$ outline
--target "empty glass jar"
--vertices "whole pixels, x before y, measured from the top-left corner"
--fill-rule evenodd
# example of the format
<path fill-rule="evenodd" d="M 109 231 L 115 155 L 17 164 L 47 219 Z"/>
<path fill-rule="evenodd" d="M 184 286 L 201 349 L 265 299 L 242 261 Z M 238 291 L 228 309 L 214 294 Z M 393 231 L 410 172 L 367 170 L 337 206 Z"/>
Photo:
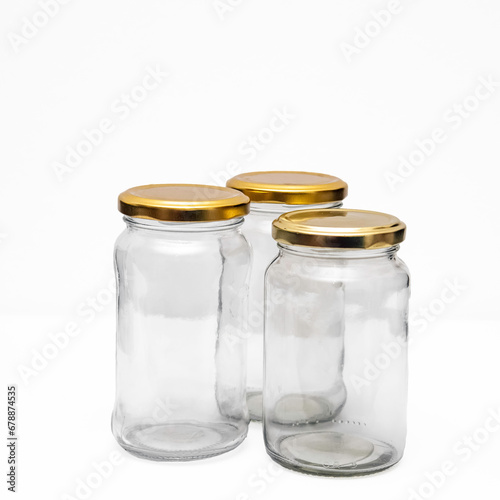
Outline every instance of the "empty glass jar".
<path fill-rule="evenodd" d="M 132 188 L 119 196 L 119 209 L 124 215 L 126 228 L 117 241 L 115 251 L 115 266 L 118 292 L 117 311 L 116 396 L 111 428 L 119 444 L 128 451 L 138 456 L 155 460 L 191 460 L 213 456 L 234 449 L 247 435 L 248 419 L 245 396 L 246 358 L 245 342 L 250 248 L 239 230 L 249 209 L 249 199 L 240 192 L 226 188 L 195 185 L 151 185 Z"/>
<path fill-rule="evenodd" d="M 268 266 L 277 255 L 276 244 L 271 235 L 272 223 L 278 216 L 292 210 L 310 208 L 329 208 L 342 206 L 342 201 L 347 195 L 347 184 L 336 177 L 330 175 L 306 172 L 278 171 L 243 173 L 229 180 L 227 186 L 241 191 L 251 199 L 250 215 L 246 219 L 243 228 L 243 233 L 251 245 L 253 255 L 249 299 L 250 306 L 249 317 L 247 400 L 251 419 L 261 421 L 262 415 L 263 345 L 264 311 L 264 275 Z"/>
<path fill-rule="evenodd" d="M 406 435 L 408 305 L 410 292 L 408 270 L 396 254 L 405 236 L 406 226 L 396 217 L 382 213 L 342 209 L 324 210 L 300 210 L 282 215 L 273 224 L 273 237 L 278 242 L 279 256 L 268 269 L 266 276 L 264 431 L 267 451 L 274 460 L 288 468 L 312 474 L 338 476 L 361 475 L 386 469 L 399 461 L 404 451 Z M 320 418 L 308 418 L 313 408 Z"/>

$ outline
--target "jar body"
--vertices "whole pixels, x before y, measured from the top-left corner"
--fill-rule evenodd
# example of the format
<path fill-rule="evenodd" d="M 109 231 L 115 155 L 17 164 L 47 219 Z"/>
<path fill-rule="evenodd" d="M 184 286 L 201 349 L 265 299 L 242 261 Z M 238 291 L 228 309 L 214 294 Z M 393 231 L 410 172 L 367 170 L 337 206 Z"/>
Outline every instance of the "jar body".
<path fill-rule="evenodd" d="M 127 228 L 118 239 L 115 248 L 115 266 L 117 282 L 117 318 L 116 397 L 112 421 L 113 433 L 121 446 L 135 455 L 156 460 L 190 460 L 217 455 L 235 447 L 245 438 L 248 426 L 248 413 L 245 400 L 246 358 L 245 332 L 250 255 L 249 246 L 240 231 L 242 219 L 213 223 L 170 223 L 125 217 Z"/>
<path fill-rule="evenodd" d="M 267 450 L 271 457 L 286 467 L 313 474 L 341 476 L 360 475 L 382 470 L 397 463 L 403 454 L 406 436 L 407 368 L 407 336 L 409 289 L 409 276 L 406 266 L 396 255 L 397 249 L 348 251 L 285 246 L 281 248 L 279 256 L 268 269 L 266 276 L 264 431 Z"/>
<path fill-rule="evenodd" d="M 252 263 L 250 277 L 248 326 L 248 360 L 247 397 L 250 419 L 258 421 L 262 419 L 263 356 L 264 310 L 264 277 L 267 268 L 278 254 L 276 243 L 272 236 L 272 222 L 279 216 L 292 210 L 314 208 L 337 208 L 342 206 L 342 202 L 332 202 L 318 205 L 293 205 L 262 203 L 252 203 L 250 213 L 245 219 L 245 223 L 242 230 L 252 249 Z"/>

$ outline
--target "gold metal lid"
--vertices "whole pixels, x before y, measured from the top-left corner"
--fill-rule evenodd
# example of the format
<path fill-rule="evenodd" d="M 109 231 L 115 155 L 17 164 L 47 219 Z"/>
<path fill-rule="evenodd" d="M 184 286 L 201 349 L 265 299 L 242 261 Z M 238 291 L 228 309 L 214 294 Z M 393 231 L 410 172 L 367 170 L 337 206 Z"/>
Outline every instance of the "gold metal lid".
<path fill-rule="evenodd" d="M 128 216 L 133 217 L 165 221 L 196 222 L 226 220 L 246 215 L 249 211 L 249 198 L 240 192 L 229 188 L 203 185 L 187 184 L 156 184 L 134 187 L 120 194 L 118 200 L 118 208 L 120 212 Z"/>
<path fill-rule="evenodd" d="M 312 210 L 302 210 L 285 213 L 273 222 L 273 238 L 280 243 L 312 247 L 322 247 L 344 249 L 376 249 L 387 248 L 400 243 L 405 239 L 406 225 L 397 218 L 388 214 L 370 211 L 346 209 L 316 209 Z"/>
<path fill-rule="evenodd" d="M 294 205 L 308 205 L 340 201 L 346 198 L 348 190 L 347 184 L 339 178 L 326 174 L 306 172 L 284 171 L 267 171 L 240 174 L 228 180 L 227 187 L 239 190 L 249 197 L 252 202 L 275 203 L 280 203 Z"/>

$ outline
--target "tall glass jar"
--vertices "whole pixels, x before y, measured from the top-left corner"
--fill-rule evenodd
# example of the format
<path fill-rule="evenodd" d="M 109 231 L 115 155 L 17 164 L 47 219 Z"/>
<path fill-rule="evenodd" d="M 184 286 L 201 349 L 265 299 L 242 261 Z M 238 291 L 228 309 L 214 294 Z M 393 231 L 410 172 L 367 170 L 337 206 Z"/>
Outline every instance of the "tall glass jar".
<path fill-rule="evenodd" d="M 112 430 L 119 444 L 134 455 L 154 460 L 191 460 L 214 456 L 235 448 L 246 437 L 249 420 L 245 397 L 246 357 L 246 322 L 250 249 L 240 229 L 249 208 L 249 199 L 240 192 L 225 188 L 194 185 L 149 185 L 130 189 L 119 196 L 119 209 L 124 215 L 126 228 L 117 241 L 115 251 L 115 265 L 117 284 L 116 400 L 112 418 Z"/>
<path fill-rule="evenodd" d="M 249 301 L 250 306 L 248 319 L 249 323 L 248 358 L 247 399 L 251 420 L 262 420 L 263 350 L 264 304 L 264 276 L 267 268 L 277 254 L 276 244 L 271 235 L 272 223 L 278 216 L 292 210 L 303 209 L 342 207 L 342 201 L 347 195 L 347 184 L 336 177 L 319 173 L 284 171 L 268 171 L 241 174 L 227 181 L 227 186 L 239 190 L 249 197 L 251 201 L 250 215 L 246 219 L 243 228 L 243 233 L 251 245 L 253 257 L 250 282 Z M 310 409 L 315 414 L 316 410 L 313 404 Z"/>
<path fill-rule="evenodd" d="M 336 209 L 298 211 L 282 215 L 273 224 L 273 235 L 278 244 L 280 254 L 266 272 L 264 432 L 267 451 L 274 460 L 288 468 L 312 474 L 338 476 L 361 475 L 386 469 L 399 461 L 403 454 L 406 436 L 408 303 L 410 292 L 407 266 L 397 257 L 398 245 L 404 240 L 406 227 L 398 218 L 386 214 L 354 210 Z M 297 409 L 300 404 L 310 405 L 312 400 L 330 408 L 328 419 L 304 419 Z"/>

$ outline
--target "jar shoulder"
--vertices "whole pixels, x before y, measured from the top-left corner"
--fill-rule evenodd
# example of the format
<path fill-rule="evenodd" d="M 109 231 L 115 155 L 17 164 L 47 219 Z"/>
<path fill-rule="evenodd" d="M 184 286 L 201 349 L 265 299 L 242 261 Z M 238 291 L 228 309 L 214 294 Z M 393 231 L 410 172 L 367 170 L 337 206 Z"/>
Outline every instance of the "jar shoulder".
<path fill-rule="evenodd" d="M 391 278 L 404 281 L 410 283 L 410 270 L 404 261 L 396 255 L 389 258 L 378 258 L 374 259 L 364 258 L 347 259 L 343 258 L 306 257 L 288 254 L 282 251 L 270 265 L 267 271 L 267 279 L 271 280 L 286 275 L 293 275 L 313 280 L 325 281 L 325 279 L 346 280 L 386 279 Z"/>
<path fill-rule="evenodd" d="M 141 231 L 125 228 L 116 240 L 114 248 L 115 257 L 119 258 L 125 254 L 135 254 L 155 256 L 182 255 L 194 258 L 202 256 L 218 255 L 222 254 L 224 257 L 239 256 L 242 261 L 250 260 L 250 247 L 247 240 L 239 228 L 231 231 L 222 231 L 217 233 L 201 232 L 183 232 Z"/>

